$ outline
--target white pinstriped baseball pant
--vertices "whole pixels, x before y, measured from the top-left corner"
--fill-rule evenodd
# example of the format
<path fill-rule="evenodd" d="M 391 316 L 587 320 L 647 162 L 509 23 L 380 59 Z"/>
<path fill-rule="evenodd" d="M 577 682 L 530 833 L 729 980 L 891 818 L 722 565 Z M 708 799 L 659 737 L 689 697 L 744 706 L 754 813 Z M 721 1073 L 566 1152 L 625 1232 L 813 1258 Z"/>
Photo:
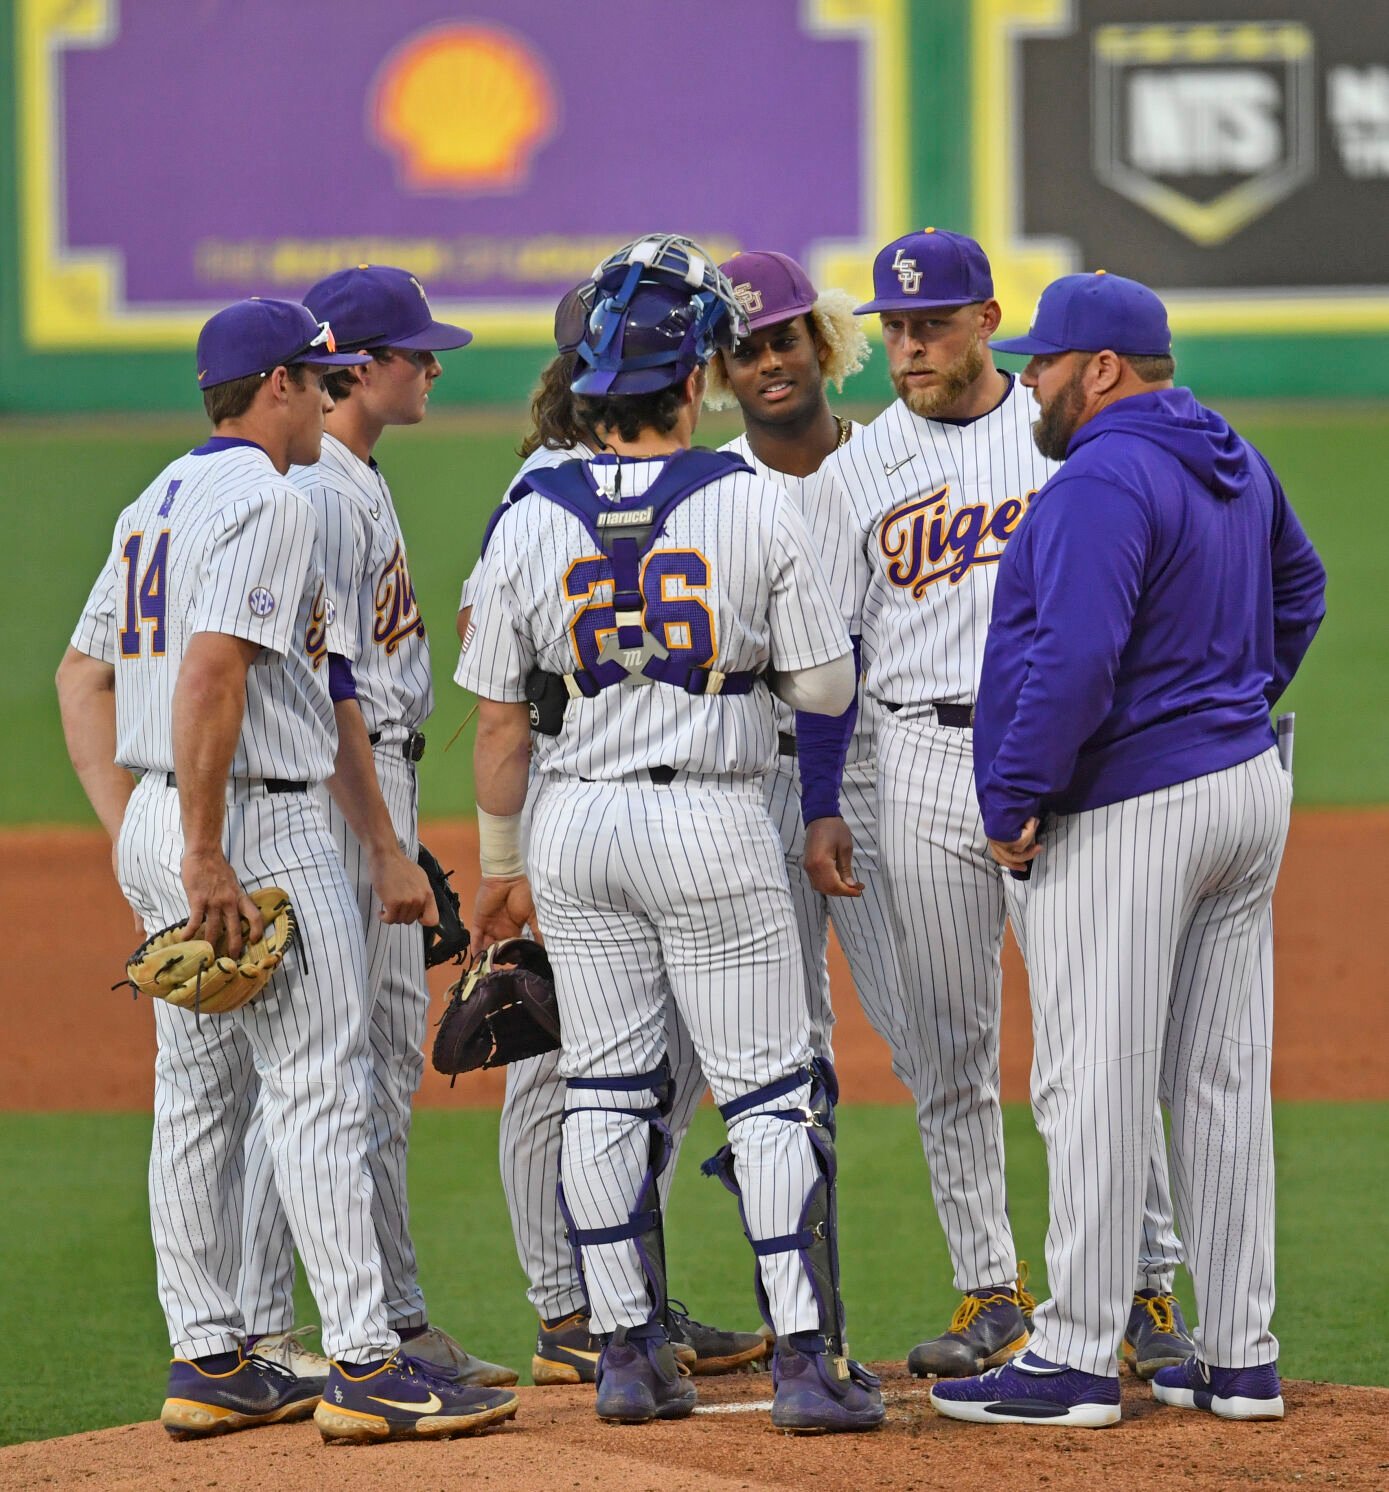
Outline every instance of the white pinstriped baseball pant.
<path fill-rule="evenodd" d="M 258 1080 L 271 1164 L 322 1320 L 325 1351 L 350 1363 L 388 1356 L 399 1343 L 387 1320 L 364 1158 L 370 1085 L 361 922 L 321 811 L 309 794 L 268 795 L 259 784 L 230 793 L 223 846 L 244 887 L 278 884 L 289 893 L 298 923 L 298 941 L 259 998 L 231 1014 L 201 1016 L 156 1001 L 155 1118 L 149 1177 L 151 1215 L 160 1297 L 175 1355 L 198 1356 L 234 1350 L 246 1333 L 236 1293 L 240 1257 L 243 1137 Z M 161 773 L 149 773 L 132 796 L 117 844 L 122 889 L 148 928 L 186 918 L 188 906 L 180 875 L 183 840 L 178 795 Z"/>
<path fill-rule="evenodd" d="M 990 857 L 974 788 L 971 731 L 938 726 L 929 715 L 883 712 L 878 735 L 878 796 L 879 854 L 896 935 L 901 979 L 905 1064 L 920 1075 L 909 1084 L 918 1096 L 917 1113 L 935 1204 L 952 1259 L 955 1287 L 962 1290 L 1012 1282 L 1018 1265 L 1007 1209 L 999 1071 L 1002 984 L 1001 959 L 1006 910 L 1004 875 Z M 1129 1287 L 1169 1290 L 1183 1251 L 1173 1229 L 1160 1116 L 1155 1101 L 1149 1112 L 1147 1187 L 1140 1264 Z"/>
<path fill-rule="evenodd" d="M 1270 903 L 1288 827 L 1292 785 L 1272 749 L 1241 765 L 1091 811 L 1060 816 L 1048 825 L 1047 849 L 1035 864 L 1025 907 L 1034 1025 L 1033 1106 L 1048 1151 L 1051 1217 L 1046 1249 L 1051 1297 L 1036 1309 L 1032 1348 L 1044 1358 L 1095 1374 L 1112 1374 L 1128 1310 L 1128 1289 L 1139 1244 L 1153 1105 L 1161 1098 L 1171 1114 L 1174 1187 L 1200 1313 L 1195 1343 L 1202 1360 L 1227 1368 L 1273 1362 L 1273 1168 L 1270 1084 L 1272 1015 Z"/>

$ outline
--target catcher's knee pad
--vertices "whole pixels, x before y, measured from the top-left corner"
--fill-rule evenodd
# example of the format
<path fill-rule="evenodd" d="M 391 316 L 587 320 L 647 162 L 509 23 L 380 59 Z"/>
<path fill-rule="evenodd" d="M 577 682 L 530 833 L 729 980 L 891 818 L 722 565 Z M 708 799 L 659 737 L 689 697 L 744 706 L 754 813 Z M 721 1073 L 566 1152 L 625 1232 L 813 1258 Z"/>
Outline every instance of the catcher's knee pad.
<path fill-rule="evenodd" d="M 562 1172 L 557 1197 L 582 1285 L 587 1293 L 581 1250 L 597 1245 L 631 1242 L 636 1250 L 651 1301 L 651 1321 L 664 1321 L 667 1310 L 667 1275 L 659 1181 L 675 1149 L 667 1120 L 672 1105 L 673 1090 L 668 1059 L 664 1055 L 655 1070 L 636 1075 L 568 1079 L 564 1123 L 583 1111 L 625 1115 L 648 1126 L 649 1143 L 647 1165 L 632 1203 L 627 1221 L 610 1227 L 585 1229 L 577 1227 L 565 1194 Z"/>
<path fill-rule="evenodd" d="M 837 1078 L 828 1059 L 817 1058 L 784 1077 L 719 1107 L 730 1133 L 735 1125 L 756 1115 L 804 1126 L 817 1173 L 802 1203 L 795 1232 L 763 1239 L 752 1237 L 731 1143 L 724 1146 L 701 1167 L 705 1175 L 716 1175 L 737 1199 L 745 1233 L 758 1259 L 778 1253 L 797 1253 L 810 1285 L 820 1314 L 820 1330 L 834 1354 L 844 1353 L 844 1313 L 840 1294 L 836 1194 L 835 1105 L 838 1098 Z M 768 1299 L 759 1268 L 755 1270 L 755 1292 L 765 1321 L 774 1328 Z M 801 1104 L 794 1101 L 801 1094 L 807 1095 Z"/>

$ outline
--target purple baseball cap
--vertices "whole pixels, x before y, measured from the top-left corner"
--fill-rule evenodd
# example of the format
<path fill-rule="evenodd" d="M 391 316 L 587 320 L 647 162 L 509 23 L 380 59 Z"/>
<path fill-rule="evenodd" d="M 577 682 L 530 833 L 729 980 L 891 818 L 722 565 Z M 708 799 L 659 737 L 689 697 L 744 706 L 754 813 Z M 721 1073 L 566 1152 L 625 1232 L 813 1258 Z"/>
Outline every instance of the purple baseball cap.
<path fill-rule="evenodd" d="M 434 320 L 422 283 L 408 271 L 394 267 L 362 264 L 327 276 L 310 288 L 303 299 L 315 315 L 328 319 L 334 326 L 340 343 L 356 348 L 396 347 L 428 351 L 462 348 L 473 340 L 473 334 L 465 328 Z"/>
<path fill-rule="evenodd" d="M 329 366 L 351 366 L 371 361 L 364 354 L 338 351 L 337 339 L 327 319 L 321 321 L 303 304 L 272 299 L 252 298 L 236 302 L 210 317 L 200 332 L 197 347 L 198 384 L 204 389 L 283 366 L 302 364 Z"/>
<path fill-rule="evenodd" d="M 812 311 L 818 295 L 805 270 L 793 259 L 776 251 L 750 251 L 737 253 L 719 267 L 733 285 L 733 291 L 748 317 L 750 331 L 787 321 Z"/>
<path fill-rule="evenodd" d="M 855 308 L 855 314 L 956 306 L 992 299 L 994 294 L 990 264 L 983 250 L 974 239 L 946 230 L 930 227 L 900 237 L 884 247 L 875 258 L 873 272 L 874 298 Z"/>
<path fill-rule="evenodd" d="M 1054 355 L 1065 351 L 1108 351 L 1135 356 L 1159 356 L 1171 353 L 1172 339 L 1165 306 L 1155 292 L 1139 282 L 1101 271 L 1059 277 L 1046 287 L 1038 301 L 1027 336 L 990 341 L 992 351 L 1023 355 Z"/>

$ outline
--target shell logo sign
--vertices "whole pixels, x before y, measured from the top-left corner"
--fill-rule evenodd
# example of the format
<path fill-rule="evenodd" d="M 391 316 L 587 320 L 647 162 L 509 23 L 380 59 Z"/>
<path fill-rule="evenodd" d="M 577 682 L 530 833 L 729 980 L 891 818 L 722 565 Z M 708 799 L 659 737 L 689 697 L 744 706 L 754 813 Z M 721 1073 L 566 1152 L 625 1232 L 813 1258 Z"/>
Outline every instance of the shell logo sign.
<path fill-rule="evenodd" d="M 524 186 L 535 154 L 552 136 L 558 116 L 557 93 L 540 56 L 520 37 L 492 24 L 448 24 L 415 33 L 395 49 L 383 62 L 368 100 L 369 123 L 376 137 L 396 161 L 403 186 L 423 192 L 502 192 Z"/>

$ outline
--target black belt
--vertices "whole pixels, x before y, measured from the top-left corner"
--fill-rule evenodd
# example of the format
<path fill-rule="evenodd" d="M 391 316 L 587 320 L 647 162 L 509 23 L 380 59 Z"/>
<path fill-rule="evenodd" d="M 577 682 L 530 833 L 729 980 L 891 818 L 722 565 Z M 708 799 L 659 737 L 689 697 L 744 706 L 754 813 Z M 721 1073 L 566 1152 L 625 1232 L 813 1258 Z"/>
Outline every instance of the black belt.
<path fill-rule="evenodd" d="M 405 739 L 401 743 L 402 755 L 407 761 L 418 762 L 424 756 L 426 739 L 423 733 L 413 730 L 409 730 Z M 381 742 L 383 731 L 370 732 L 368 738 L 371 745 L 375 746 Z"/>
<path fill-rule="evenodd" d="M 658 766 L 641 769 L 653 784 L 662 786 L 670 784 L 679 774 L 679 770 L 671 766 L 660 765 Z M 579 780 L 586 783 L 590 783 L 597 780 L 580 776 Z"/>
<path fill-rule="evenodd" d="M 949 728 L 968 729 L 974 726 L 975 706 L 972 704 L 963 704 L 931 701 L 926 703 L 935 711 L 937 724 Z M 884 707 L 890 712 L 894 714 L 909 706 L 904 703 L 896 703 L 884 701 Z"/>
<path fill-rule="evenodd" d="M 783 757 L 796 757 L 798 753 L 797 739 L 793 734 L 785 732 L 778 732 L 778 754 Z"/>
<path fill-rule="evenodd" d="M 308 791 L 308 784 L 304 782 L 279 779 L 259 779 L 267 794 L 301 794 Z M 170 771 L 166 776 L 166 785 L 170 788 L 177 788 L 176 775 Z"/>

